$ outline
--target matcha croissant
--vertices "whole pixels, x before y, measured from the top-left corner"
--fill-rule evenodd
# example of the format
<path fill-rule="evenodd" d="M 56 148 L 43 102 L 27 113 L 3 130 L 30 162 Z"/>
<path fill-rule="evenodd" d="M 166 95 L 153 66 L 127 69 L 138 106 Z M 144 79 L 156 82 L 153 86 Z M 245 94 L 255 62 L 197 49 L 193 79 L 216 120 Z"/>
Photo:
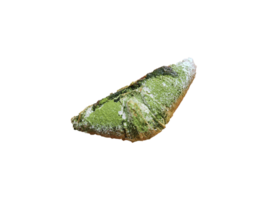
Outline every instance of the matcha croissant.
<path fill-rule="evenodd" d="M 132 83 L 128 86 L 124 87 L 84 109 L 79 115 L 72 118 L 71 121 L 75 130 L 77 130 L 106 137 L 128 140 L 132 142 L 146 140 L 151 138 L 163 130 L 182 100 L 194 79 L 196 72 L 196 67 L 192 59 L 188 58 L 179 63 L 161 67 L 146 75 L 140 79 Z"/>

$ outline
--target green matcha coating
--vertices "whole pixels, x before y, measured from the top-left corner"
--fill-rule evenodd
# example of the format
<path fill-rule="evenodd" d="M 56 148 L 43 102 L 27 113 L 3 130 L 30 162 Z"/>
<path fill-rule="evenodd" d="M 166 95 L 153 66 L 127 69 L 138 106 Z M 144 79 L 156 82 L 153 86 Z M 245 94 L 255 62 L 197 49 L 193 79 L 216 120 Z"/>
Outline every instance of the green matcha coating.
<path fill-rule="evenodd" d="M 156 100 L 158 100 L 158 102 L 167 107 L 171 106 L 174 101 L 175 103 L 175 101 L 180 93 L 181 93 L 181 88 L 179 87 L 174 87 L 176 78 L 164 76 L 159 76 L 159 77 L 147 80 L 147 81 L 145 84 L 150 90 Z"/>
<path fill-rule="evenodd" d="M 117 126 L 121 125 L 121 118 L 118 114 L 121 108 L 121 106 L 119 102 L 110 101 L 106 101 L 102 106 L 95 110 L 95 112 L 92 112 L 89 117 L 85 117 L 85 121 L 86 120 L 92 125 L 98 127 L 111 126 L 109 127 Z"/>
<path fill-rule="evenodd" d="M 176 64 L 178 65 L 173 64 L 169 66 L 173 69 L 173 70 L 179 74 L 179 78 L 177 79 L 180 83 L 180 85 L 187 84 L 189 83 L 187 81 L 190 77 L 190 70 L 193 70 L 189 68 L 191 67 L 187 65 L 189 64 L 185 65 L 183 65 L 180 63 Z"/>
<path fill-rule="evenodd" d="M 88 107 L 77 116 L 72 118 L 72 121 L 74 129 L 86 132 L 98 132 L 104 136 L 111 137 L 110 132 L 112 131 L 114 137 L 125 138 L 131 140 L 142 140 L 151 137 L 152 132 L 161 130 L 165 128 L 165 124 L 168 123 L 167 112 L 180 96 L 185 88 L 189 85 L 188 81 L 192 75 L 190 65 L 187 63 L 179 63 L 175 65 L 165 66 L 159 68 L 150 73 L 128 86 L 121 89 L 102 99 L 93 105 Z"/>
<path fill-rule="evenodd" d="M 166 124 L 165 120 L 166 116 L 167 108 L 159 102 L 157 101 L 149 95 L 145 93 L 143 95 L 143 100 L 145 105 L 147 105 L 147 106 L 154 115 L 157 121 L 159 121 L 159 123 Z"/>

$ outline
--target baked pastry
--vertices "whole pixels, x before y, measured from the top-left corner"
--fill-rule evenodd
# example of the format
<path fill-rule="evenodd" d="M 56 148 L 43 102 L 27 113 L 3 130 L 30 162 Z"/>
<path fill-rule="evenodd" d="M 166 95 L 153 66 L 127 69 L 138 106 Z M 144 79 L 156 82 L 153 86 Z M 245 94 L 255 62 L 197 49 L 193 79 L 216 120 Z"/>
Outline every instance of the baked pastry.
<path fill-rule="evenodd" d="M 177 108 L 181 102 L 195 77 L 196 71 L 196 67 L 192 59 L 188 58 L 179 63 L 161 67 L 157 69 L 129 85 L 124 87 L 104 98 L 94 104 L 87 107 L 76 116 L 71 119 L 74 129 L 92 134 L 100 135 L 106 137 L 128 140 L 132 142 L 144 140 L 151 138 L 163 130 Z"/>

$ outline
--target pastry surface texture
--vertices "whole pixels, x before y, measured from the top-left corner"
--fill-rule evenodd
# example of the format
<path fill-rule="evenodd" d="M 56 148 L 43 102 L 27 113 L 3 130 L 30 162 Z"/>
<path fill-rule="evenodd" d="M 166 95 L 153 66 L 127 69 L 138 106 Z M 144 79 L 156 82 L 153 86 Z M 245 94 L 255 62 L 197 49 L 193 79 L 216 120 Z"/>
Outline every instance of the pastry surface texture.
<path fill-rule="evenodd" d="M 96 101 L 88 103 L 85 107 L 70 117 L 70 123 L 74 131 L 92 137 L 99 137 L 107 140 L 111 140 L 125 142 L 132 144 L 149 142 L 165 131 L 187 95 L 196 78 L 198 66 L 192 56 L 188 56 L 179 60 L 158 66 L 141 76 L 118 88 L 113 92 L 111 92 L 107 95 L 97 99 Z"/>

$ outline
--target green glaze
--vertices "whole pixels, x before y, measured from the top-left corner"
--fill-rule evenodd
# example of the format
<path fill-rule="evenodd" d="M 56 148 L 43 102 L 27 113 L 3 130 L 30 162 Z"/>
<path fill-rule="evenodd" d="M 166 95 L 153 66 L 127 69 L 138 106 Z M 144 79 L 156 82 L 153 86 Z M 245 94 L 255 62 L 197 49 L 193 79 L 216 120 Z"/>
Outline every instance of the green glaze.
<path fill-rule="evenodd" d="M 175 81 L 179 77 L 174 73 L 171 75 L 165 71 L 159 70 L 153 73 L 144 80 L 138 83 L 117 92 L 101 98 L 98 102 L 93 105 L 93 111 L 87 118 L 84 111 L 81 116 L 83 124 L 88 124 L 98 130 L 102 130 L 106 128 L 116 127 L 119 130 L 123 130 L 134 135 L 138 135 L 140 133 L 147 133 L 151 129 L 163 129 L 165 124 L 167 108 L 173 103 L 179 94 L 179 90 L 175 86 Z M 120 112 L 125 113 L 125 119 L 118 113 Z M 144 87 L 149 88 L 150 92 L 145 91 Z"/>
<path fill-rule="evenodd" d="M 154 97 L 158 102 L 167 107 L 169 107 L 174 103 L 181 92 L 181 87 L 174 87 L 177 78 L 175 78 L 168 76 L 162 76 L 162 75 L 155 78 L 150 79 L 146 81 L 145 86 L 149 88 Z"/>
<path fill-rule="evenodd" d="M 72 121 L 74 129 L 82 131 L 101 135 L 105 136 L 126 139 L 132 141 L 148 139 L 152 137 L 163 129 L 168 121 L 168 112 L 172 107 L 180 96 L 187 90 L 194 77 L 196 68 L 192 59 L 187 59 L 179 63 L 168 66 L 164 66 L 157 69 L 138 80 L 110 95 L 102 99 L 93 105 L 88 107 L 77 116 L 73 117 Z"/>
<path fill-rule="evenodd" d="M 121 125 L 122 121 L 121 115 L 120 117 L 118 113 L 121 109 L 121 106 L 119 102 L 115 102 L 111 100 L 107 101 L 105 101 L 105 103 L 93 112 L 87 117 L 84 117 L 85 120 L 89 122 L 91 126 L 102 128 L 100 127 L 112 127 Z"/>

